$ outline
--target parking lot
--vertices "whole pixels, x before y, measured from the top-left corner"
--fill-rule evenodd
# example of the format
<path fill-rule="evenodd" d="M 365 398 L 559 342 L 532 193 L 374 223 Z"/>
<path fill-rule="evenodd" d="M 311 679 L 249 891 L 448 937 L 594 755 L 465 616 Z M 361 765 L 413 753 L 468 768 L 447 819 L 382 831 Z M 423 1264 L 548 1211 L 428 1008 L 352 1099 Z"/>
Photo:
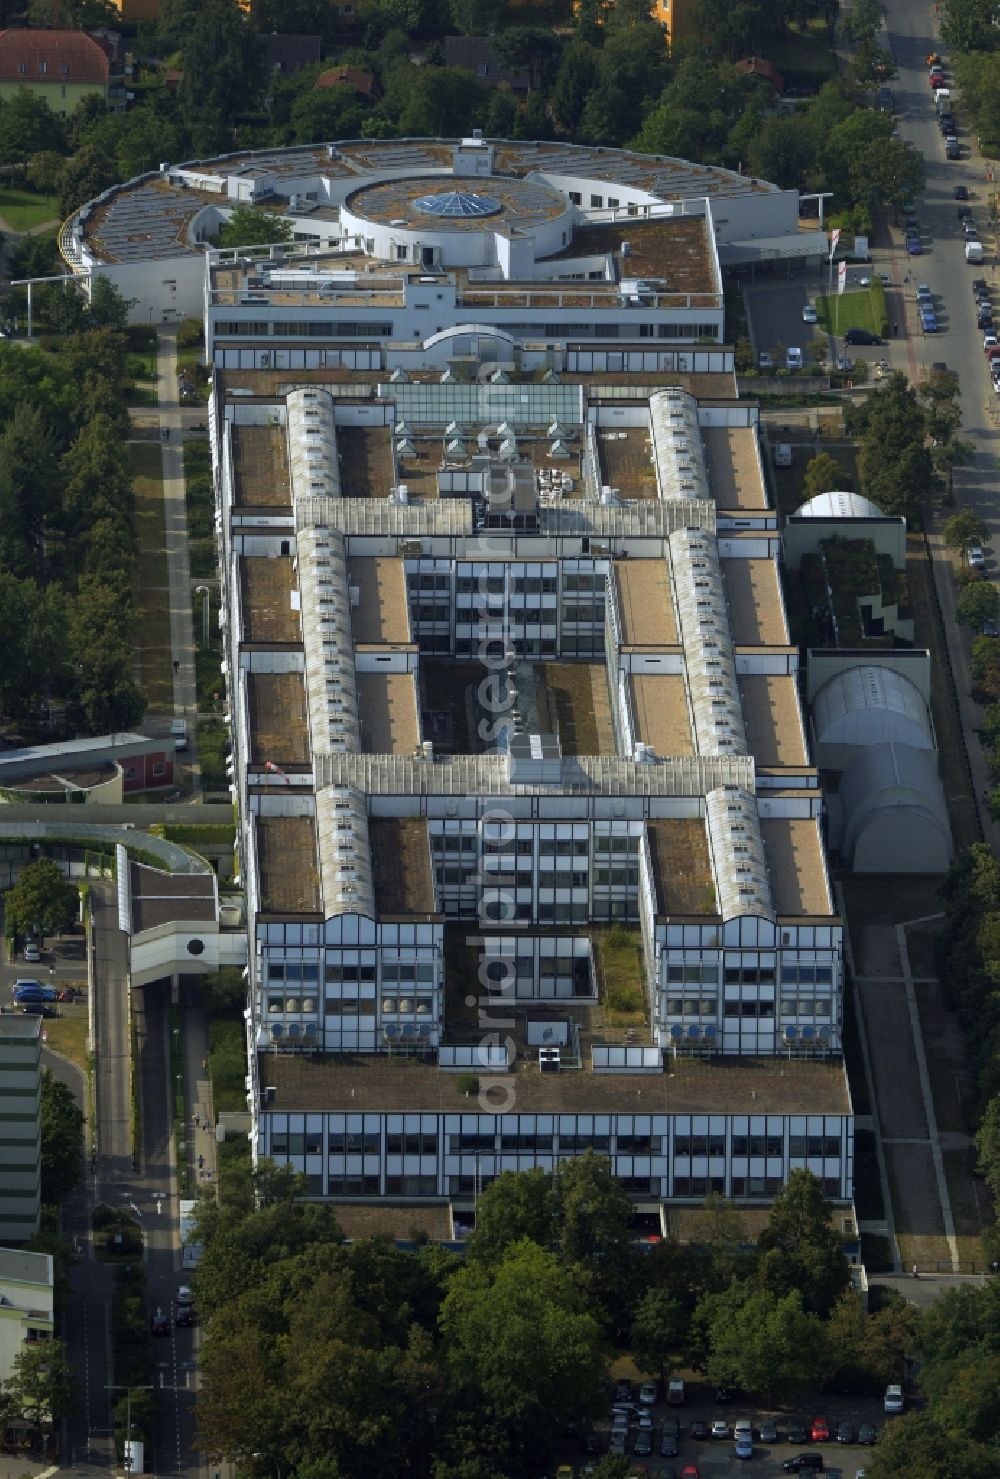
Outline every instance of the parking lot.
<path fill-rule="evenodd" d="M 775 1478 L 783 1473 L 782 1462 L 802 1452 L 820 1452 L 824 1458 L 824 1474 L 855 1479 L 872 1448 L 857 1443 L 841 1444 L 832 1439 L 839 1421 L 850 1421 L 856 1435 L 861 1424 L 869 1424 L 879 1433 L 886 1422 L 880 1399 L 844 1396 L 817 1398 L 814 1408 L 772 1412 L 761 1408 L 749 1409 L 738 1401 L 728 1406 L 716 1405 L 707 1392 L 705 1401 L 688 1399 L 684 1406 L 667 1406 L 662 1400 L 653 1409 L 653 1454 L 633 1457 L 630 1473 L 650 1475 L 655 1479 L 680 1479 L 686 1466 L 695 1465 L 700 1479 L 751 1473 Z M 807 1430 L 818 1415 L 826 1419 L 832 1440 L 824 1443 L 788 1442 L 788 1422 L 798 1420 Z M 754 1437 L 752 1467 L 736 1456 L 732 1431 L 740 1418 L 750 1418 Z M 680 1427 L 677 1457 L 665 1457 L 659 1453 L 664 1418 L 676 1418 Z M 561 1461 L 573 1465 L 576 1474 L 585 1474 L 588 1460 L 581 1453 L 580 1441 L 566 1443 Z M 715 1420 L 726 1422 L 729 1436 L 725 1439 L 691 1437 L 691 1423 L 702 1423 L 708 1431 Z M 769 1417 L 778 1429 L 779 1442 L 764 1444 L 759 1439 L 759 1424 Z M 595 1424 L 602 1454 L 609 1452 L 610 1420 Z M 639 1425 L 633 1420 L 630 1425 L 627 1453 L 633 1455 Z"/>

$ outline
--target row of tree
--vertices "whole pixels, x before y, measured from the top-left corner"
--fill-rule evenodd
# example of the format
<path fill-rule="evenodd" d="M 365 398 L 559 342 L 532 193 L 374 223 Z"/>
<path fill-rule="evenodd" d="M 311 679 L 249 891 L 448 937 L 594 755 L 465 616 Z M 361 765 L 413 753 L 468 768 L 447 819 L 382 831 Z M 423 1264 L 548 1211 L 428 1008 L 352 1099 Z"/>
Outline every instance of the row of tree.
<path fill-rule="evenodd" d="M 933 370 L 915 388 L 901 372 L 894 373 L 861 402 L 845 406 L 845 424 L 849 433 L 860 438 L 860 467 L 862 490 L 884 513 L 915 517 L 921 507 L 937 498 L 950 497 L 954 467 L 970 459 L 974 449 L 956 436 L 961 422 L 959 377 L 947 370 Z"/>
<path fill-rule="evenodd" d="M 198 1230 L 206 1252 L 194 1280 L 203 1331 L 198 1441 L 212 1456 L 302 1474 L 434 1475 L 436 1479 L 511 1479 L 545 1470 L 562 1426 L 604 1413 L 609 1352 L 629 1348 L 645 1371 L 667 1373 L 678 1363 L 697 1366 L 710 1379 L 772 1401 L 826 1383 L 874 1391 L 898 1376 L 913 1330 L 913 1314 L 900 1300 L 869 1316 L 848 1288 L 848 1267 L 818 1180 L 806 1171 L 793 1172 L 754 1247 L 734 1207 L 710 1199 L 695 1241 L 638 1246 L 630 1236 L 631 1203 L 602 1157 L 589 1153 L 561 1165 L 558 1177 L 539 1171 L 503 1175 L 485 1190 L 477 1206 L 477 1226 L 464 1259 L 430 1244 L 408 1253 L 385 1241 L 344 1243 L 333 1207 L 305 1202 L 292 1175 L 267 1166 L 229 1181 L 225 1201 L 202 1203 Z"/>
<path fill-rule="evenodd" d="M 133 591 L 136 544 L 133 499 L 125 442 L 129 424 L 123 391 L 128 382 L 125 336 L 111 329 L 92 329 L 62 339 L 56 350 L 0 343 L 0 623 L 5 633 L 5 659 L 0 669 L 0 710 L 25 725 L 61 714 L 66 732 L 99 733 L 128 728 L 139 721 L 146 705 L 132 677 Z M 59 295 L 78 300 L 75 285 Z"/>

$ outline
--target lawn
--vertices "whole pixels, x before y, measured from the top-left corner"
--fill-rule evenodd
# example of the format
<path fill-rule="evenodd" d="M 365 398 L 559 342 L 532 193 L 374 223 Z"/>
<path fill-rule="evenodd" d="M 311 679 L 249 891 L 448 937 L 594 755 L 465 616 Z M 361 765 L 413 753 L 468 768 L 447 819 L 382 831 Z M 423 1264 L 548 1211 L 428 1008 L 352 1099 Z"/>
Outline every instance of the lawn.
<path fill-rule="evenodd" d="M 617 923 L 607 928 L 593 928 L 592 938 L 606 1018 L 609 1025 L 624 1027 L 642 1025 L 645 1021 L 644 979 L 641 934 L 638 927 Z"/>
<path fill-rule="evenodd" d="M 162 487 L 162 462 L 160 445 L 132 443 L 130 448 L 139 550 L 136 575 L 136 591 L 138 614 L 136 641 L 140 666 L 140 683 L 152 711 L 173 712 L 173 698 L 168 569 Z"/>
<path fill-rule="evenodd" d="M 45 223 L 59 220 L 58 204 L 55 197 L 45 197 L 24 189 L 6 188 L 0 191 L 0 213 L 12 231 L 20 233 L 27 232 Z"/>
<path fill-rule="evenodd" d="M 823 20 L 817 20 L 800 29 L 790 30 L 786 36 L 770 41 L 767 50 L 767 57 L 785 76 L 787 81 L 822 80 L 822 76 L 830 76 L 836 71 L 836 59 L 831 47 L 829 31 Z"/>
<path fill-rule="evenodd" d="M 873 333 L 879 333 L 877 322 L 878 308 L 872 293 L 868 289 L 855 292 L 846 292 L 842 295 L 821 295 L 816 298 L 816 305 L 820 326 L 827 332 L 841 335 L 850 328 L 861 328 Z"/>
<path fill-rule="evenodd" d="M 68 1006 L 60 1005 L 60 1014 L 57 1018 L 45 1021 L 43 1028 L 45 1044 L 50 1049 L 71 1061 L 87 1074 L 89 1064 L 88 1041 L 88 1014 L 86 1004 L 82 1002 Z M 77 982 L 78 986 L 85 988 L 86 982 Z"/>

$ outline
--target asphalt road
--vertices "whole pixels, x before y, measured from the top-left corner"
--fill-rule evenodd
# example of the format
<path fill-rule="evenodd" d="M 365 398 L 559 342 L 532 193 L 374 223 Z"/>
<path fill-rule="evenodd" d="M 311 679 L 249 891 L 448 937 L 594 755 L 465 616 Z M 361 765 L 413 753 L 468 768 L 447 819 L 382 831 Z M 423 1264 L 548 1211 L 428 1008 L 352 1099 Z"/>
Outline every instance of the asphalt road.
<path fill-rule="evenodd" d="M 963 436 L 977 447 L 974 465 L 956 472 L 956 490 L 961 502 L 970 502 L 993 529 L 1000 529 L 1000 504 L 993 461 L 997 450 L 997 431 L 992 418 L 1000 408 L 992 387 L 983 354 L 971 284 L 980 275 L 998 284 L 990 234 L 983 239 L 988 261 L 976 269 L 967 265 L 953 187 L 962 183 L 973 197 L 968 203 L 981 230 L 988 233 L 990 185 L 962 120 L 961 101 L 953 87 L 963 159 L 947 162 L 927 80 L 926 53 L 939 48 L 928 0 L 888 0 L 888 43 L 899 72 L 892 85 L 901 135 L 924 156 L 927 187 L 916 208 L 924 234 L 925 256 L 909 260 L 898 247 L 897 270 L 912 281 L 904 286 L 907 327 L 911 335 L 906 353 L 911 380 L 919 379 L 920 367 L 941 359 L 959 373 L 962 388 Z M 916 282 L 926 282 L 934 294 L 943 333 L 922 337 L 914 304 Z M 1000 312 L 1000 294 L 994 293 L 995 308 Z"/>

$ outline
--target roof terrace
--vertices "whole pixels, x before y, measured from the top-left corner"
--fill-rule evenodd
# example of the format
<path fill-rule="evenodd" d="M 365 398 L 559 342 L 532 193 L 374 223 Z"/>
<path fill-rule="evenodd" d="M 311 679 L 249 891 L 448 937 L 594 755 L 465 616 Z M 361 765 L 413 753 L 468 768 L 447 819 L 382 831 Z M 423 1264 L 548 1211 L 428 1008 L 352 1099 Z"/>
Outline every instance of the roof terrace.
<path fill-rule="evenodd" d="M 285 816 L 257 815 L 255 819 L 261 906 L 263 914 L 318 914 L 323 910 L 317 856 L 315 819 L 310 816 Z"/>
<path fill-rule="evenodd" d="M 243 641 L 252 644 L 301 644 L 301 632 L 299 612 L 293 604 L 293 596 L 296 592 L 293 564 L 291 556 L 244 556 L 239 560 L 243 630 Z"/>

